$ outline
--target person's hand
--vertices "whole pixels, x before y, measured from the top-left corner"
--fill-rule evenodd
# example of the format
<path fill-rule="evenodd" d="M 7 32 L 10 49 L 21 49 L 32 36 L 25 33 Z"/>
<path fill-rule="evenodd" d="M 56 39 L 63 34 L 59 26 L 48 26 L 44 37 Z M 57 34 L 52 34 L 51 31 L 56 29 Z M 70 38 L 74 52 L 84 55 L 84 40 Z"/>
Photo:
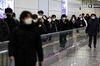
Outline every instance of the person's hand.
<path fill-rule="evenodd" d="M 8 58 L 12 61 L 14 61 L 15 60 L 14 56 L 11 56 Z"/>

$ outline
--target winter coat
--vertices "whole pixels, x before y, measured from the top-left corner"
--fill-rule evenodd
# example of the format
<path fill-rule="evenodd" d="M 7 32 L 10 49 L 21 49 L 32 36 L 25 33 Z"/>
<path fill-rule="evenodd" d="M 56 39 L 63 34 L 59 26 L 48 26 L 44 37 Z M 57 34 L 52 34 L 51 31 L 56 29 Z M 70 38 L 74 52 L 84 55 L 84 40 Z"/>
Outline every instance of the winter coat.
<path fill-rule="evenodd" d="M 39 32 L 37 28 L 37 27 L 34 26 L 34 24 L 29 25 L 21 24 L 20 25 L 20 26 L 14 30 L 10 36 L 10 43 L 8 44 L 9 52 L 9 56 L 14 56 L 15 58 L 15 66 L 34 66 L 36 64 L 37 60 L 38 57 L 38 61 L 43 61 L 43 54 L 42 45 Z"/>

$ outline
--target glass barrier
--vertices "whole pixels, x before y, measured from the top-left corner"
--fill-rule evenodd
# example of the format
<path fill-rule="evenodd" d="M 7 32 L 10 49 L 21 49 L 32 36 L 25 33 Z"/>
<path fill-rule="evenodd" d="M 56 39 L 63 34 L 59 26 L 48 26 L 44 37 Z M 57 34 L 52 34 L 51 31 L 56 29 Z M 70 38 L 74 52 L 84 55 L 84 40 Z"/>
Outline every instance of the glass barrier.
<path fill-rule="evenodd" d="M 83 28 L 74 29 L 70 30 L 64 31 L 53 33 L 48 34 L 44 35 L 41 35 L 42 43 L 43 43 L 44 55 L 45 59 L 44 64 L 44 66 L 47 66 L 56 62 L 57 61 L 62 60 L 60 59 L 64 57 L 69 53 L 71 53 L 78 49 L 79 49 L 78 46 L 82 46 L 86 45 L 87 39 L 88 39 L 86 35 L 85 30 L 86 28 L 85 27 Z"/>
<path fill-rule="evenodd" d="M 63 49 L 69 48 L 70 47 L 78 43 L 75 43 L 83 40 L 81 39 L 84 39 L 85 41 L 86 36 L 85 32 L 85 28 L 78 28 L 80 29 L 75 29 L 64 31 L 53 33 L 42 35 L 41 36 L 42 41 L 44 50 L 44 53 L 45 57 L 49 57 L 48 56 L 58 52 L 62 50 Z"/>
<path fill-rule="evenodd" d="M 41 38 L 43 46 L 44 54 L 44 58 L 45 58 L 43 66 L 47 66 L 52 64 L 58 61 L 62 58 L 66 56 L 66 55 L 76 49 L 75 48 L 76 47 L 80 45 L 85 45 L 86 43 L 85 42 L 87 41 L 87 37 L 85 33 L 85 28 L 77 28 L 79 29 L 75 29 L 64 31 L 58 32 L 47 34 L 41 35 Z M 9 64 L 7 63 L 9 63 L 8 59 L 7 44 L 9 41 L 4 42 L 2 43 L 5 44 L 6 48 L 5 46 L 2 50 L 7 50 L 5 52 L 0 50 L 1 51 L 0 56 L 0 66 L 8 66 Z M 74 48 L 73 50 L 70 48 Z"/>
<path fill-rule="evenodd" d="M 6 50 L 2 51 L 0 53 L 0 66 L 8 66 L 8 51 Z"/>

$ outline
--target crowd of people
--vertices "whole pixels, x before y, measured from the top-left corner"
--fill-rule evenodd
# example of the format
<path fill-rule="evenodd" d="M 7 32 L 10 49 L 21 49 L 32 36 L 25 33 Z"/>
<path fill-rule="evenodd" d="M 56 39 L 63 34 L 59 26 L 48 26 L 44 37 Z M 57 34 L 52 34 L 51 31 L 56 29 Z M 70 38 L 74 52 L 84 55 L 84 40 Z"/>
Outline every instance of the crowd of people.
<path fill-rule="evenodd" d="M 41 65 L 43 61 L 43 52 L 41 39 L 40 35 L 45 34 L 56 32 L 68 30 L 77 28 L 86 27 L 86 32 L 89 36 L 89 46 L 91 49 L 92 37 L 94 37 L 94 46 L 96 49 L 96 42 L 97 34 L 99 31 L 99 20 L 96 16 L 96 14 L 91 14 L 91 16 L 88 14 L 85 15 L 84 13 L 80 14 L 79 17 L 77 17 L 74 15 L 72 15 L 71 19 L 68 19 L 68 16 L 66 14 L 62 14 L 60 19 L 57 19 L 55 14 L 51 16 L 47 17 L 42 10 L 38 11 L 38 13 L 36 14 L 32 14 L 31 12 L 27 11 L 23 11 L 20 16 L 19 20 L 16 19 L 16 15 L 11 8 L 6 8 L 5 10 L 6 18 L 4 19 L 0 19 L 0 41 L 10 40 L 8 41 L 10 41 L 8 45 L 9 55 L 9 56 L 11 60 L 15 60 L 15 65 L 18 66 L 36 66 L 36 62 L 39 61 L 39 65 L 41 66 Z M 63 34 L 63 36 L 61 33 L 60 38 L 62 44 L 61 47 L 64 47 L 66 42 L 62 42 L 63 37 L 64 38 L 66 39 L 66 35 Z M 38 56 L 38 61 L 37 59 Z"/>
<path fill-rule="evenodd" d="M 50 17 L 45 16 L 43 11 L 41 9 L 39 12 L 38 10 L 38 15 L 34 14 L 33 17 L 33 22 L 35 22 L 36 26 L 39 28 L 40 34 L 45 34 L 55 32 L 63 31 L 72 29 L 77 28 L 79 28 L 87 26 L 87 22 L 89 20 L 90 18 L 89 17 L 91 16 L 86 16 L 85 18 L 85 15 L 83 14 L 78 17 L 78 18 L 74 15 L 73 14 L 70 20 L 68 19 L 66 14 L 62 14 L 61 17 L 61 19 L 57 19 L 56 16 L 57 15 L 48 16 Z M 86 21 L 86 18 L 88 20 Z"/>

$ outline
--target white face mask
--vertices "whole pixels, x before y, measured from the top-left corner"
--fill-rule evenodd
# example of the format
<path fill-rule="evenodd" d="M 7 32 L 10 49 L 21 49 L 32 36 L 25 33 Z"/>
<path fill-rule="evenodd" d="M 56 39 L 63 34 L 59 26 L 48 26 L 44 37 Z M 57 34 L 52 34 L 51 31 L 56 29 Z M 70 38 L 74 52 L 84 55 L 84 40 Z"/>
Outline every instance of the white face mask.
<path fill-rule="evenodd" d="M 47 19 L 45 16 L 42 18 L 46 20 Z"/>
<path fill-rule="evenodd" d="M 32 18 L 28 18 L 26 19 L 25 20 L 25 24 L 32 24 Z"/>
<path fill-rule="evenodd" d="M 95 16 L 92 16 L 91 19 L 95 19 Z"/>
<path fill-rule="evenodd" d="M 47 20 L 50 22 L 53 20 L 49 19 Z"/>
<path fill-rule="evenodd" d="M 43 17 L 39 15 L 38 18 L 42 18 Z"/>
<path fill-rule="evenodd" d="M 53 18 L 52 20 L 55 21 L 57 19 Z"/>
<path fill-rule="evenodd" d="M 75 21 L 74 17 L 72 20 L 73 21 Z"/>
<path fill-rule="evenodd" d="M 62 19 L 65 20 L 67 18 L 63 17 Z"/>
<path fill-rule="evenodd" d="M 80 20 L 83 20 L 83 18 L 80 18 Z"/>
<path fill-rule="evenodd" d="M 38 20 L 37 19 L 33 19 L 33 22 L 36 23 L 37 23 Z"/>

